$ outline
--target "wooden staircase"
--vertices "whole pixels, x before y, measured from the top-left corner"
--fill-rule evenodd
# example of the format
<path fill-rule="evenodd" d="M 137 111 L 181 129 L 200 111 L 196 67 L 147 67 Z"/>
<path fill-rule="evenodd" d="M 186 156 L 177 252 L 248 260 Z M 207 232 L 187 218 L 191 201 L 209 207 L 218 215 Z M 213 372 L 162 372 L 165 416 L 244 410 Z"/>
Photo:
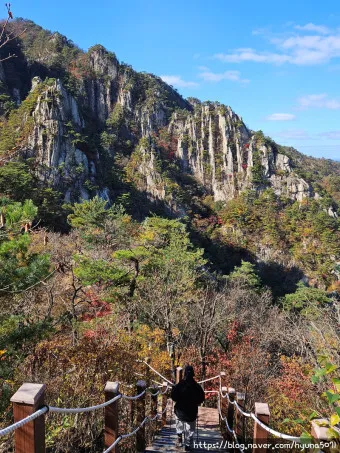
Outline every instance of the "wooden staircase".
<path fill-rule="evenodd" d="M 45 419 L 46 413 L 79 414 L 104 408 L 104 437 L 105 453 L 117 453 L 120 441 L 133 436 L 136 447 L 134 451 L 154 453 L 173 453 L 183 450 L 175 447 L 176 438 L 175 419 L 172 408 L 174 403 L 168 396 L 170 388 L 174 385 L 144 361 L 164 381 L 158 388 L 148 387 L 145 381 L 139 380 L 136 384 L 135 395 L 125 395 L 119 391 L 119 382 L 107 382 L 104 389 L 105 402 L 87 407 L 59 407 L 47 406 L 45 402 L 46 385 L 35 383 L 24 383 L 11 398 L 13 404 L 14 424 L 0 429 L 0 439 L 15 432 L 14 441 L 16 453 L 45 453 L 46 436 Z M 223 384 L 227 373 L 221 371 L 220 375 L 198 383 L 220 379 L 217 389 L 205 393 L 216 393 L 218 409 L 208 408 L 199 408 L 197 433 L 195 431 L 193 451 L 198 453 L 209 452 L 234 452 L 226 449 L 227 444 L 234 449 L 238 443 L 238 433 L 242 433 L 245 421 L 241 416 L 253 420 L 253 429 L 252 444 L 261 439 L 261 446 L 255 448 L 257 452 L 266 453 L 274 450 L 270 444 L 274 438 L 280 441 L 299 443 L 300 437 L 279 432 L 269 427 L 270 412 L 267 403 L 255 402 L 254 412 L 244 412 L 245 394 L 236 393 L 234 389 Z M 314 419 L 312 423 L 312 437 L 317 441 L 333 441 L 328 435 L 328 429 L 324 425 L 327 419 Z M 124 398 L 131 405 L 135 416 L 128 427 L 120 428 L 119 405 Z M 154 422 L 157 430 L 157 420 L 161 422 L 163 427 L 150 446 L 146 447 L 146 424 Z M 224 435 L 228 434 L 229 442 L 223 441 L 219 424 L 219 413 Z M 176 381 L 181 380 L 181 367 L 177 368 Z M 146 414 L 146 402 L 148 398 L 148 414 Z"/>
<path fill-rule="evenodd" d="M 219 453 L 227 450 L 219 448 L 223 440 L 220 432 L 219 423 L 219 418 L 217 409 L 200 407 L 198 417 L 198 429 L 195 433 L 194 440 L 195 444 L 191 451 L 198 453 L 209 452 L 207 451 Z M 175 427 L 175 418 L 173 414 L 169 414 L 168 421 L 159 434 L 156 436 L 152 445 L 146 448 L 145 452 L 154 453 L 177 453 L 180 451 L 184 451 L 184 448 L 176 448 L 175 443 L 177 437 Z M 203 447 L 204 442 L 210 445 L 210 450 L 198 447 L 201 442 Z"/>

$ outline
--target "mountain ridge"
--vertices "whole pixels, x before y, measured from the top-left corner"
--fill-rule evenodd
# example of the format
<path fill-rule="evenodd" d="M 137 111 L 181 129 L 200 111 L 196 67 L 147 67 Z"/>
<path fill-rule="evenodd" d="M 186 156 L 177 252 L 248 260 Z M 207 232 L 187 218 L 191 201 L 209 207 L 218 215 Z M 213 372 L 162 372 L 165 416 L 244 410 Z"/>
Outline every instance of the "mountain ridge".
<path fill-rule="evenodd" d="M 338 250 L 336 245 L 339 230 L 337 209 L 340 198 L 340 165 L 330 160 L 310 158 L 292 148 L 280 146 L 262 132 L 250 130 L 231 108 L 218 102 L 200 101 L 194 98 L 185 99 L 159 77 L 146 73 L 134 71 L 131 66 L 119 62 L 115 54 L 98 44 L 84 52 L 60 34 L 48 32 L 32 22 L 20 20 L 11 24 L 15 32 L 27 31 L 12 45 L 11 51 L 17 52 L 17 58 L 5 61 L 1 72 L 0 106 L 2 115 L 0 126 L 0 154 L 13 165 L 25 165 L 20 169 L 34 179 L 38 191 L 53 190 L 52 205 L 59 196 L 59 204 L 90 199 L 97 195 L 111 203 L 123 203 L 133 214 L 142 218 L 152 211 L 186 219 L 217 261 L 219 268 L 230 268 L 221 255 L 235 253 L 239 262 L 240 250 L 260 262 L 274 261 L 293 269 L 304 252 L 318 246 L 321 254 L 320 263 L 307 260 L 303 267 L 310 281 L 328 286 L 337 274 Z M 315 219 L 330 233 L 324 240 L 317 236 L 321 230 Z M 294 220 L 299 215 L 305 229 L 300 231 Z M 306 235 L 297 254 L 296 240 Z M 282 228 L 283 218 L 288 227 Z M 259 209 L 253 209 L 259 203 Z"/>
<path fill-rule="evenodd" d="M 307 157 L 292 148 L 280 146 L 262 132 L 249 129 L 237 113 L 221 103 L 182 97 L 156 75 L 137 72 L 99 44 L 84 52 L 59 33 L 51 33 L 29 21 L 10 22 L 11 31 L 26 31 L 0 51 L 0 60 L 10 52 L 18 56 L 0 63 L 0 430 L 12 425 L 11 398 L 24 381 L 46 384 L 46 400 L 50 406 L 88 407 L 102 400 L 104 382 L 119 382 L 125 393 L 131 395 L 142 377 L 151 390 L 154 377 L 144 365 L 150 356 L 153 369 L 172 381 L 178 368 L 190 362 L 199 381 L 226 371 L 223 380 L 245 395 L 245 411 L 252 412 L 258 400 L 267 403 L 271 411 L 271 427 L 278 432 L 307 439 L 311 421 L 316 415 L 335 429 L 339 375 L 340 225 L 338 210 L 340 199 L 339 163 Z M 50 452 L 96 453 L 105 449 L 102 411 L 94 411 L 92 417 L 46 417 L 46 445 Z M 135 408 L 123 403 L 119 410 L 119 433 L 134 433 L 139 422 Z M 18 436 L 3 436 L 0 451 L 14 451 Z M 136 453 L 137 445 L 133 436 L 120 447 L 122 453 Z M 244 426 L 243 438 L 251 440 L 253 425 Z M 151 443 L 154 430 L 150 424 L 144 436 Z M 206 40 L 205 28 L 195 23 L 194 27 Z M 125 5 L 126 26 L 131 25 L 131 15 Z M 139 21 L 151 16 L 141 7 Z M 69 16 L 84 28 L 81 17 Z M 186 25 L 192 19 L 192 10 L 184 19 Z M 152 34 L 162 43 L 162 33 Z M 93 33 L 92 27 L 83 31 Z"/>
<path fill-rule="evenodd" d="M 123 63 L 119 63 L 114 53 L 107 51 L 102 45 L 94 45 L 86 51 L 82 50 L 66 37 L 57 32 L 48 31 L 30 21 L 19 19 L 11 24 L 12 29 L 18 34 L 26 30 L 24 37 L 20 42 L 13 44 L 14 48 L 20 46 L 20 52 L 24 52 L 26 61 L 20 66 L 20 57 L 13 65 L 15 70 L 9 70 L 10 76 L 6 80 L 12 92 L 12 97 L 17 101 L 28 93 L 28 81 L 36 75 L 47 77 L 59 76 L 69 92 L 76 91 L 75 80 L 85 76 L 95 77 L 101 72 L 110 71 L 109 65 L 98 66 L 106 59 L 110 59 L 116 68 L 125 67 L 127 71 L 152 77 L 164 87 L 169 86 L 158 77 L 147 73 L 137 73 L 129 66 Z M 279 147 L 282 153 L 293 157 L 294 162 L 304 160 L 303 166 L 308 158 L 310 163 L 320 162 L 306 156 L 301 159 L 302 153 L 297 153 L 294 149 L 274 144 Z M 186 100 L 170 86 L 171 94 L 178 107 L 190 110 L 190 100 Z M 25 71 L 21 71 L 20 79 L 25 81 L 15 87 L 10 85 L 18 81 L 18 75 L 14 76 L 17 67 L 21 68 L 26 63 L 29 67 L 24 77 Z M 104 123 L 108 116 L 107 106 L 104 113 L 100 108 L 94 112 Z M 123 104 L 130 101 L 124 98 L 126 90 L 124 89 L 120 100 L 116 99 Z M 115 74 L 107 72 L 106 77 L 114 78 Z M 192 107 L 197 106 L 197 99 L 191 98 L 193 102 Z M 241 117 L 237 116 L 237 120 L 243 123 L 244 129 L 248 130 L 242 121 Z M 199 101 L 201 105 L 210 104 L 209 100 L 204 102 Z M 331 160 L 324 161 L 329 166 L 333 165 Z M 87 54 L 91 58 L 87 61 L 83 60 Z M 337 166 L 336 174 L 340 173 L 340 166 Z M 11 66 L 13 62 L 9 62 L 6 66 Z M 105 93 L 100 93 L 99 96 L 105 96 Z M 90 60 L 94 53 L 96 56 Z M 214 105 L 220 105 L 216 101 Z"/>

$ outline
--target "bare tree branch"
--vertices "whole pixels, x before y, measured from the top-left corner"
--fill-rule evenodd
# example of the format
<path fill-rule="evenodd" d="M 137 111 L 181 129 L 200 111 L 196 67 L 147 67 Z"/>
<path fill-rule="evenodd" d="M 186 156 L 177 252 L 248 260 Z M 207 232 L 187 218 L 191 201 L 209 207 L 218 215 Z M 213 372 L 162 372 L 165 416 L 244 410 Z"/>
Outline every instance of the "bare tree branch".
<path fill-rule="evenodd" d="M 9 42 L 11 42 L 15 40 L 21 36 L 26 32 L 26 29 L 25 29 L 18 33 L 13 33 L 8 31 L 8 26 L 9 22 L 13 19 L 13 15 L 11 9 L 11 5 L 10 3 L 6 3 L 5 5 L 7 9 L 8 16 L 4 23 L 3 23 L 0 34 L 0 49 L 1 49 L 6 46 Z M 16 57 L 16 55 L 14 54 L 8 53 L 10 54 L 6 57 L 0 58 L 0 63 L 5 61 Z"/>

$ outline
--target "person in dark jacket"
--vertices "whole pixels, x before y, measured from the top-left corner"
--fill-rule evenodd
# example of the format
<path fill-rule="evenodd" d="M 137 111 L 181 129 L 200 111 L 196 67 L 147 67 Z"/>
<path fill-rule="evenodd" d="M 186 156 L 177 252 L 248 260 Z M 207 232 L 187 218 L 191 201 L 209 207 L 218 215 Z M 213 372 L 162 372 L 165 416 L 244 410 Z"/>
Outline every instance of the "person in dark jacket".
<path fill-rule="evenodd" d="M 178 436 L 176 444 L 178 446 L 183 446 L 183 433 L 185 436 L 185 450 L 190 452 L 195 429 L 195 425 L 198 413 L 198 406 L 204 402 L 205 398 L 205 394 L 201 386 L 194 380 L 194 370 L 192 366 L 187 365 L 184 370 L 184 377 L 178 384 L 174 386 L 171 393 L 171 397 L 175 403 L 176 425 L 176 432 Z"/>

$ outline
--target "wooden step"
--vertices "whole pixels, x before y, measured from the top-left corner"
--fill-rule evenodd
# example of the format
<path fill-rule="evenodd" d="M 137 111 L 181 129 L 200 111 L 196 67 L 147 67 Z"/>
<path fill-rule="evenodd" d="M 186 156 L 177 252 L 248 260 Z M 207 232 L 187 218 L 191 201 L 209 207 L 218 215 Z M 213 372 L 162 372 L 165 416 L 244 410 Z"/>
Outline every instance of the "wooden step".
<path fill-rule="evenodd" d="M 198 430 L 195 431 L 194 442 L 195 444 L 191 451 L 198 453 L 209 452 L 207 451 L 218 453 L 227 451 L 219 448 L 223 440 L 219 430 L 219 421 L 218 412 L 216 409 L 206 408 L 199 408 L 198 421 Z M 185 450 L 183 448 L 176 448 L 175 444 L 177 437 L 175 426 L 176 422 L 173 413 L 168 413 L 168 422 L 158 434 L 155 438 L 153 444 L 146 449 L 146 452 L 151 453 L 177 453 Z M 200 441 L 202 446 L 204 442 L 210 445 L 210 450 L 199 447 Z"/>

